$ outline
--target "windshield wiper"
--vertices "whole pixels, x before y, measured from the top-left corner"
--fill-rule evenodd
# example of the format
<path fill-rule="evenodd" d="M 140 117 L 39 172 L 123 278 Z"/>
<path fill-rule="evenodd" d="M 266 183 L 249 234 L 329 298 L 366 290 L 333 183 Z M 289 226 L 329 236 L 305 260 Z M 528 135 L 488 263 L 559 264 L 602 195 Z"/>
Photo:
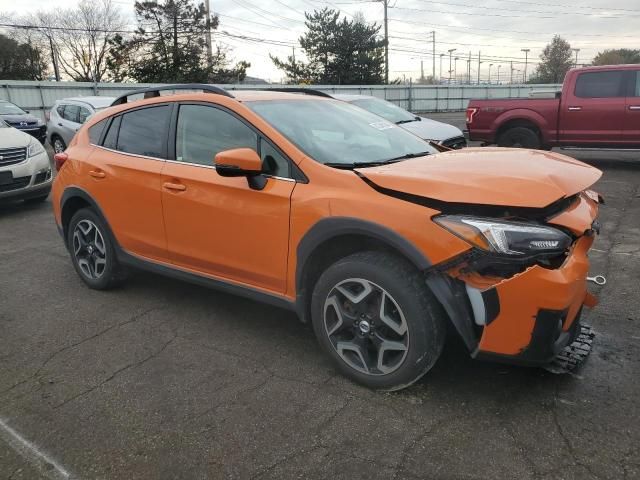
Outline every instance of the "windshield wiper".
<path fill-rule="evenodd" d="M 394 123 L 397 125 L 409 123 L 413 123 L 411 122 L 419 121 L 415 118 L 413 119 L 400 120 Z"/>
<path fill-rule="evenodd" d="M 391 162 L 387 161 L 376 161 L 374 162 L 353 162 L 349 163 L 331 162 L 325 163 L 324 165 L 335 168 L 345 169 L 362 168 L 377 166 L 380 166 Z"/>
<path fill-rule="evenodd" d="M 392 158 L 379 163 L 391 163 L 408 159 L 420 157 L 428 155 L 429 155 L 433 152 L 425 151 L 424 152 L 410 153 L 396 157 Z"/>

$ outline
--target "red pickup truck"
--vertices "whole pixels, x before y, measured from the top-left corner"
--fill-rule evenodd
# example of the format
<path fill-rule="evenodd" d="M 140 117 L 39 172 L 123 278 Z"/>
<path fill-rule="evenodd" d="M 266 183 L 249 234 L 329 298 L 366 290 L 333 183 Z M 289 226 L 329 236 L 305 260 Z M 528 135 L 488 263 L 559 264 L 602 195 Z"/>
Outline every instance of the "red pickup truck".
<path fill-rule="evenodd" d="M 539 149 L 557 147 L 640 148 L 640 65 L 616 65 L 570 69 L 566 74 L 561 92 L 550 94 L 550 98 L 520 98 L 471 100 L 466 111 L 466 120 L 470 140 L 481 141 L 485 144 L 496 143 L 500 146 Z"/>

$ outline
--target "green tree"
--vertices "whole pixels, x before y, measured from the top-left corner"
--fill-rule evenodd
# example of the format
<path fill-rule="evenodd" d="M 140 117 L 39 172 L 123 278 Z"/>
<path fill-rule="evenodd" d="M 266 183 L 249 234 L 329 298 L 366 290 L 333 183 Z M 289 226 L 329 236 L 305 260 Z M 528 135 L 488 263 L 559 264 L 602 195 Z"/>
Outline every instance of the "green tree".
<path fill-rule="evenodd" d="M 607 49 L 598 53 L 594 58 L 593 65 L 607 65 L 630 64 L 640 64 L 640 50 L 636 49 L 630 49 L 622 48 L 620 49 Z"/>
<path fill-rule="evenodd" d="M 210 63 L 206 46 L 206 34 L 209 23 L 211 30 L 218 28 L 218 18 L 212 15 L 208 20 L 203 2 L 194 6 L 190 0 L 169 0 L 153 1 L 137 1 L 134 6 L 138 27 L 133 35 L 128 38 L 118 35 L 113 38 L 107 62 L 110 76 L 113 80 L 122 81 L 131 79 L 139 82 L 158 83 L 192 82 L 211 83 L 232 83 L 244 79 L 249 63 L 242 60 L 230 69 L 226 51 L 217 46 L 213 49 Z"/>
<path fill-rule="evenodd" d="M 30 43 L 21 43 L 0 33 L 0 79 L 23 80 L 42 80 L 46 77 L 47 71 L 47 63 L 43 58 L 42 51 L 37 47 Z"/>
<path fill-rule="evenodd" d="M 558 35 L 555 35 L 552 40 L 544 49 L 540 57 L 541 62 L 538 66 L 537 71 L 533 74 L 529 83 L 562 83 L 566 73 L 573 65 L 573 57 L 571 47 L 569 43 Z"/>
<path fill-rule="evenodd" d="M 384 41 L 377 38 L 381 27 L 376 24 L 367 24 L 359 14 L 351 21 L 345 18 L 340 20 L 340 12 L 325 7 L 324 10 L 305 13 L 307 32 L 298 40 L 309 62 L 295 61 L 292 55 L 283 60 L 271 55 L 272 62 L 294 82 L 330 84 L 378 84 L 383 82 L 384 74 Z"/>

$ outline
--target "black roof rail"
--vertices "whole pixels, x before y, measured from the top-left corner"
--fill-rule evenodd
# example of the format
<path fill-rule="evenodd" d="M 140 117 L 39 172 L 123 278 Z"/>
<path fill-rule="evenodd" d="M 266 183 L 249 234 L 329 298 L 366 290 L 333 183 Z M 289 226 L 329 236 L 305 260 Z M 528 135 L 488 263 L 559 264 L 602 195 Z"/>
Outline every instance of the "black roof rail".
<path fill-rule="evenodd" d="M 301 87 L 278 87 L 276 88 L 263 88 L 257 89 L 263 91 L 272 91 L 288 93 L 301 93 L 316 96 L 328 98 L 334 98 L 329 94 L 316 89 Z"/>
<path fill-rule="evenodd" d="M 203 92 L 222 95 L 227 97 L 234 98 L 230 93 L 223 88 L 208 84 L 190 83 L 192 84 L 186 84 L 164 85 L 156 87 L 148 87 L 134 90 L 118 97 L 112 102 L 111 106 L 126 104 L 129 96 L 140 94 L 144 94 L 144 98 L 150 98 L 159 97 L 161 91 L 180 90 L 202 90 Z"/>

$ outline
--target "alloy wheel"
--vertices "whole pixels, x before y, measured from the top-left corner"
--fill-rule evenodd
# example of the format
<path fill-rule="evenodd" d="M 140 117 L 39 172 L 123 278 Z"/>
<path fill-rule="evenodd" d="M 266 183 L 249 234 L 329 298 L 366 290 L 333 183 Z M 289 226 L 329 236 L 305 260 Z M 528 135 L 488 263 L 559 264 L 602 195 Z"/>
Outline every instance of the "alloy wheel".
<path fill-rule="evenodd" d="M 333 287 L 326 298 L 324 306 L 324 327 L 331 344 L 342 360 L 352 368 L 367 375 L 385 375 L 393 372 L 401 366 L 407 354 L 409 346 L 409 333 L 403 312 L 393 297 L 385 289 L 370 281 L 359 278 L 352 278 L 343 281 Z"/>
<path fill-rule="evenodd" d="M 95 224 L 91 220 L 82 219 L 76 225 L 73 234 L 73 251 L 77 263 L 84 275 L 91 279 L 98 279 L 104 274 L 107 259 L 106 250 L 106 246 L 103 235 Z"/>
<path fill-rule="evenodd" d="M 56 138 L 53 143 L 54 154 L 55 153 L 60 153 L 64 152 L 65 148 L 64 144 L 63 143 L 61 139 Z"/>

